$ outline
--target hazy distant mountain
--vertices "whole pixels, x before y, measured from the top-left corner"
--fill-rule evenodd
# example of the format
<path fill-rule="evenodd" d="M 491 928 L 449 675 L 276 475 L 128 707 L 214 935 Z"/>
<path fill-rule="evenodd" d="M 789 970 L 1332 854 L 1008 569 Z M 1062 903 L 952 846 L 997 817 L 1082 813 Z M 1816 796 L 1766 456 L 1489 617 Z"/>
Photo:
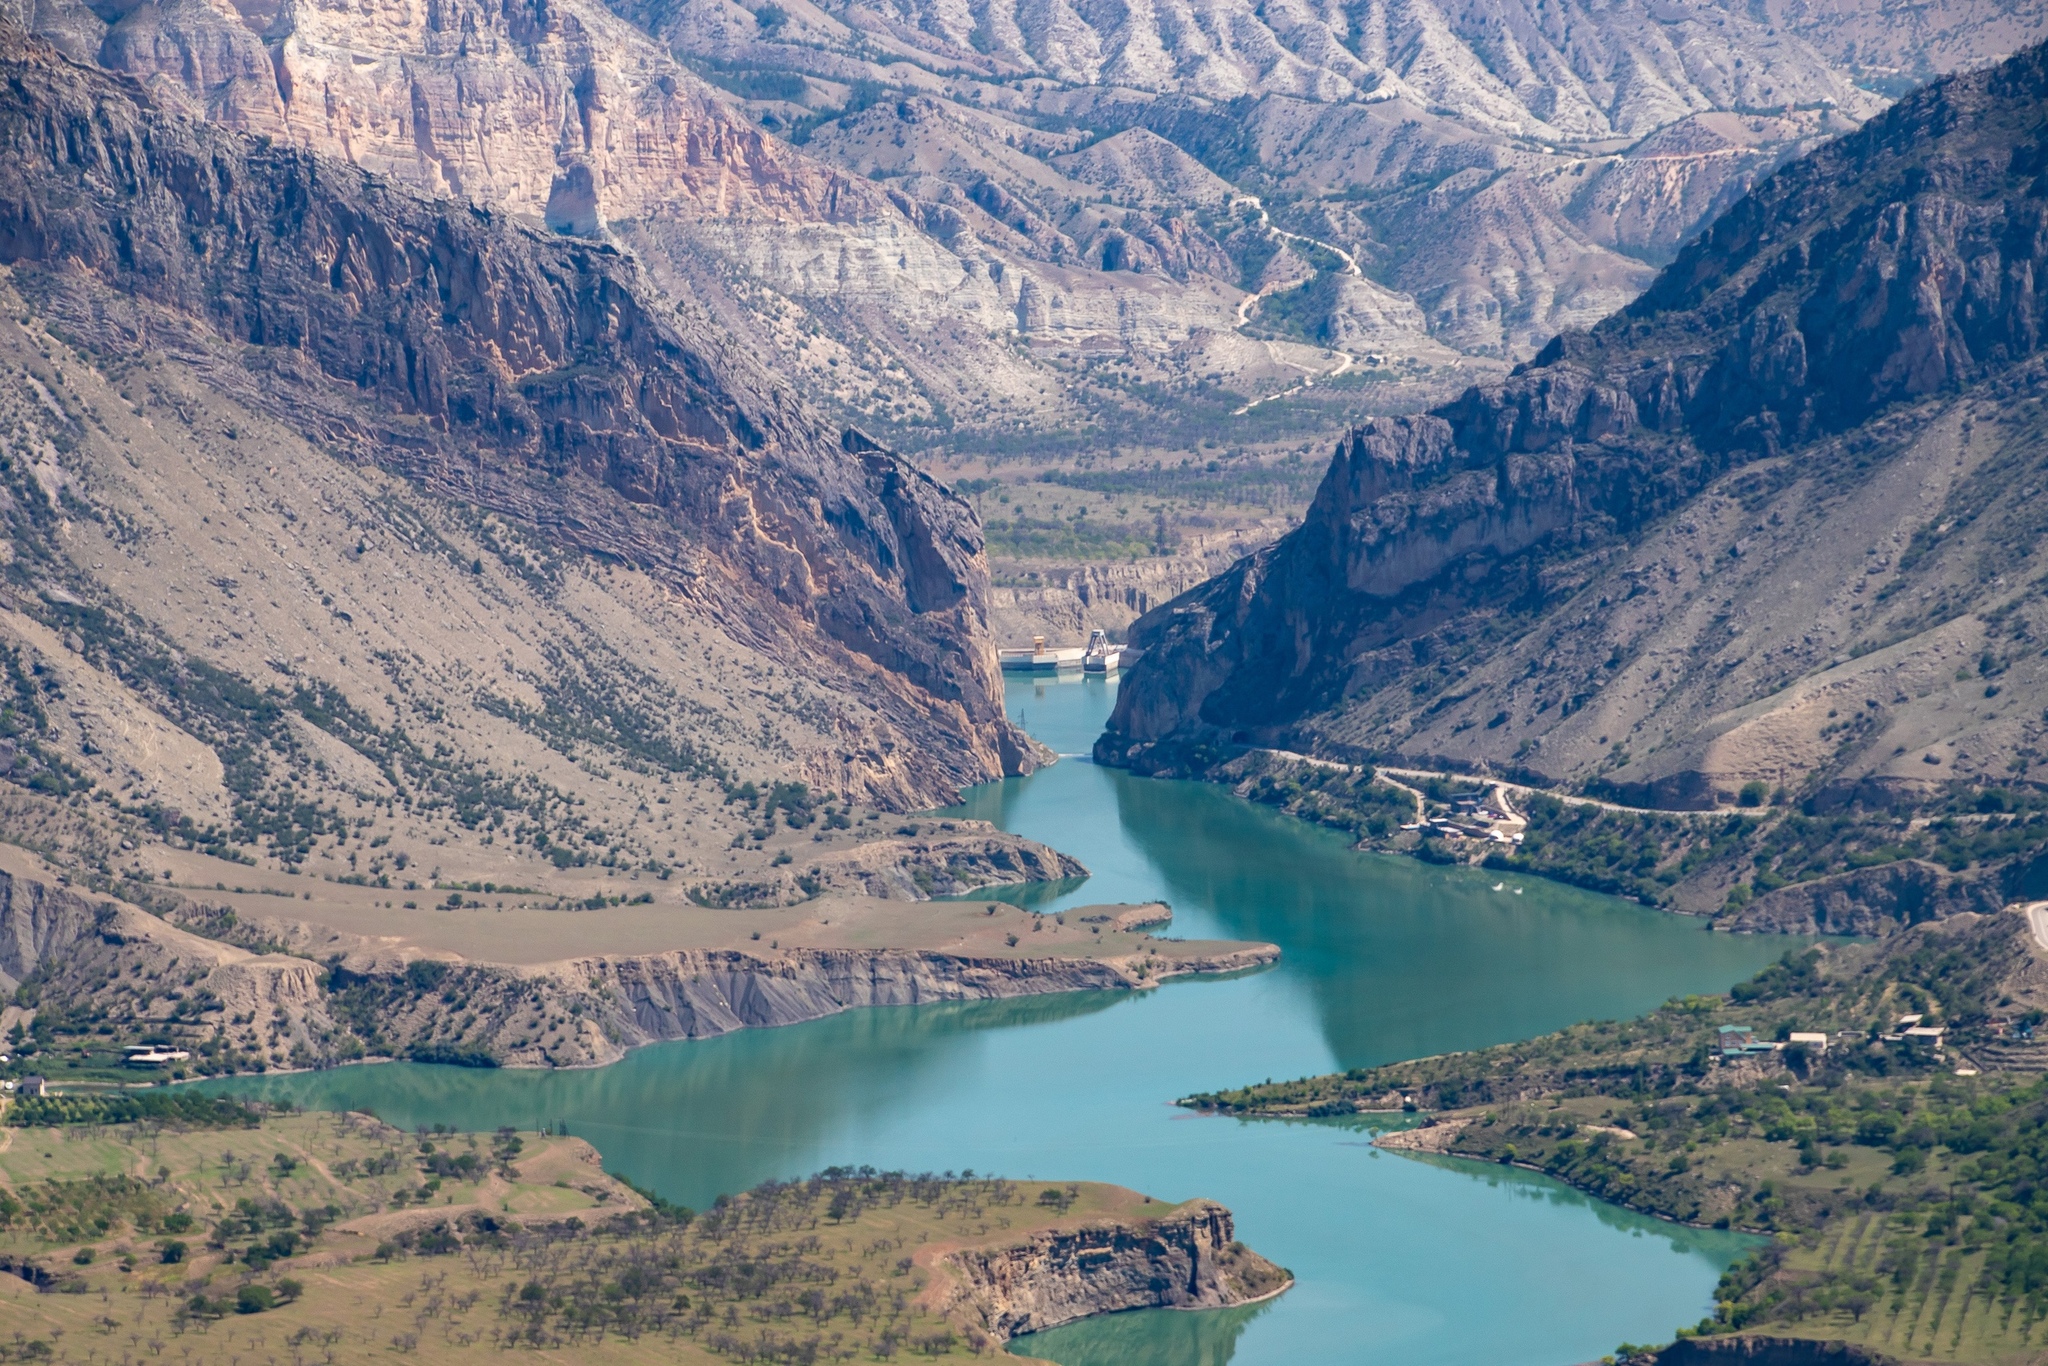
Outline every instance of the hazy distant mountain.
<path fill-rule="evenodd" d="M 1235 283 L 1254 286 L 1258 252 L 1213 211 L 1218 186 L 1201 177 L 1164 196 L 1157 171 L 1122 154 L 1077 163 L 1096 140 L 1123 141 L 1137 128 L 1160 135 L 1231 187 L 1264 196 L 1286 226 L 1354 253 L 1372 277 L 1418 300 L 1433 335 L 1465 350 L 1527 354 L 1561 327 L 1589 325 L 1634 295 L 1683 239 L 1773 165 L 1857 124 L 1910 84 L 1956 65 L 1993 59 L 2048 33 L 2039 8 L 1982 0 L 1939 17 L 1855 2 L 1801 7 L 1796 15 L 1712 3 L 1526 4 L 1511 0 L 1271 6 L 1230 1 L 1186 4 L 752 5 L 723 0 L 623 0 L 619 7 L 820 157 L 924 199 L 996 202 L 1043 256 L 1062 260 L 1202 270 L 1182 252 L 1132 257 L 1103 228 L 1102 197 L 1152 235 L 1175 204 L 1240 263 Z"/>

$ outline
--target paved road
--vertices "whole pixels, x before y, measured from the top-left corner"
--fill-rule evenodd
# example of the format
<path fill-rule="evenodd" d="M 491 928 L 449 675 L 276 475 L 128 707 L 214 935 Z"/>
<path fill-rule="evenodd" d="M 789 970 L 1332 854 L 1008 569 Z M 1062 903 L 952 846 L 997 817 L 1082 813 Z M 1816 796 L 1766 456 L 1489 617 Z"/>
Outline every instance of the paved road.
<path fill-rule="evenodd" d="M 2048 950 L 2048 902 L 2036 901 L 2016 907 L 2027 915 L 2036 942 L 2043 950 Z"/>
<path fill-rule="evenodd" d="M 1288 760 L 1351 772 L 1370 767 L 1390 784 L 1421 798 L 1422 793 L 1399 778 L 1481 784 L 1499 794 L 1502 807 L 1514 823 L 1526 824 L 1526 819 L 1507 802 L 1506 793 L 1543 794 L 1564 803 L 1622 812 L 1641 813 L 1646 810 L 1583 796 L 1560 793 L 1503 780 L 1445 771 L 1355 765 L 1277 749 L 1260 751 Z M 1673 811 L 1656 813 L 1683 816 L 1716 816 L 1725 812 L 1717 810 L 1700 812 Z"/>

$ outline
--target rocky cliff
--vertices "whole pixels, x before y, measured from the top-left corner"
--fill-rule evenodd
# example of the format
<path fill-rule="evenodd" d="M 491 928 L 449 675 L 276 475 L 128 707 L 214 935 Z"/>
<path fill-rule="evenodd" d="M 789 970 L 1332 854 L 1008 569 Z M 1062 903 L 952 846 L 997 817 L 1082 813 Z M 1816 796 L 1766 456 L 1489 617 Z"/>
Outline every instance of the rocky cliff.
<path fill-rule="evenodd" d="M 529 231 L 474 207 L 430 201 L 296 149 L 222 132 L 155 108 L 131 86 L 72 64 L 26 39 L 11 54 L 0 109 L 0 262 L 12 267 L 13 286 L 78 348 L 105 356 L 158 349 L 188 358 L 219 391 L 347 458 L 394 472 L 428 494 L 500 515 L 549 543 L 647 573 L 747 647 L 867 696 L 909 745 L 883 739 L 873 767 L 851 752 L 832 765 L 835 784 L 912 804 L 1029 763 L 1029 745 L 1001 715 L 1000 684 L 986 630 L 988 576 L 974 513 L 932 480 L 858 434 L 835 435 L 708 325 L 661 300 L 628 260 L 606 245 Z"/>
<path fill-rule="evenodd" d="M 44 880 L 20 878 L 0 869 L 0 993 L 12 993 L 26 977 L 51 958 L 93 933 L 99 923 L 100 908 L 85 898 Z"/>
<path fill-rule="evenodd" d="M 1213 1201 L 1197 1200 L 1150 1221 L 1111 1221 L 1044 1230 L 1011 1244 L 939 1252 L 930 1258 L 941 1274 L 925 1297 L 944 1313 L 973 1323 L 1000 1341 L 1092 1315 L 1141 1308 L 1216 1308 L 1266 1298 L 1291 1285 L 1290 1275 L 1235 1240 L 1231 1211 Z"/>
<path fill-rule="evenodd" d="M 1303 527 L 1136 624 L 1132 639 L 1145 647 L 1097 753 L 1153 772 L 1196 767 L 1245 744 L 1521 769 L 1544 781 L 1603 781 L 1622 793 L 1687 806 L 1731 800 L 1741 783 L 1919 786 L 2002 774 L 2032 753 L 2047 681 L 2022 645 L 2043 607 L 2029 582 L 2036 420 L 2024 397 L 2037 382 L 2046 218 L 2035 186 L 2048 114 L 2048 54 L 2036 48 L 1994 69 L 1943 81 L 1761 184 L 1688 247 L 1639 300 L 1589 332 L 1564 334 L 1510 377 L 1419 417 L 1367 421 L 1340 446 Z"/>
<path fill-rule="evenodd" d="M 10 848 L 0 860 L 0 940 L 0 987 L 11 993 L 27 979 L 33 984 L 5 1012 L 30 1030 L 29 1049 L 48 1049 L 59 1031 L 92 1037 L 95 1024 L 111 1021 L 125 1038 L 208 1017 L 216 1026 L 233 1018 L 262 1019 L 271 1036 L 306 1041 L 335 1038 L 338 1024 L 327 1008 L 322 968 L 308 958 L 247 949 L 194 934 L 130 904 L 101 897 L 88 897 L 57 884 L 55 873 L 21 851 Z M 296 1053 L 301 1061 L 316 1057 L 301 1044 Z M 123 985 L 124 975 L 149 983 L 145 986 Z M 116 1045 L 94 1040 L 103 1055 Z"/>
<path fill-rule="evenodd" d="M 953 420 L 983 431 L 1055 431 L 1085 414 L 1138 430 L 1211 375 L 1250 392 L 1273 363 L 1327 372 L 1329 343 L 1429 355 L 1428 337 L 1489 354 L 1527 355 L 1560 327 L 1583 326 L 1627 300 L 1704 218 L 1785 158 L 1865 117 L 1915 80 L 1998 56 L 2040 35 L 2038 15 L 1982 0 L 1895 27 L 1852 0 L 1767 17 L 1738 6 L 1549 5 L 1500 0 L 1355 6 L 1279 19 L 1249 5 L 1204 0 L 1188 19 L 998 5 L 795 13 L 726 3 L 352 4 L 339 0 L 36 0 L 13 8 L 68 55 L 133 77 L 167 106 L 359 165 L 431 195 L 459 197 L 567 233 L 631 244 L 675 291 L 694 294 L 841 412 L 943 441 Z M 1212 347 L 1240 327 L 1242 290 L 1263 288 L 1275 246 L 1329 299 L 1272 311 L 1258 347 Z M 1238 191 L 1284 202 L 1284 226 L 1364 261 L 1372 282 L 1297 255 L 1229 210 Z M 1079 361 L 1087 381 L 1049 385 Z"/>
<path fill-rule="evenodd" d="M 1512 0 L 1350 5 L 1278 15 L 1232 0 L 1201 0 L 1179 12 L 909 3 L 829 13 L 758 11 L 736 4 L 622 0 L 614 7 L 688 54 L 765 125 L 786 132 L 818 159 L 889 183 L 945 241 L 960 232 L 988 246 L 1043 293 L 1066 293 L 1067 310 L 1036 310 L 1019 290 L 1020 328 L 1048 341 L 1120 343 L 1161 377 L 1173 375 L 1171 341 L 1199 319 L 1203 278 L 1257 289 L 1275 243 L 1217 211 L 1233 190 L 1267 196 L 1286 229 L 1344 248 L 1374 280 L 1412 297 L 1376 346 L 1413 345 L 1416 327 L 1460 348 L 1525 357 L 1561 328 L 1586 326 L 1627 301 L 1700 225 L 1781 162 L 1851 127 L 1918 82 L 2002 57 L 2048 32 L 2031 9 L 1989 0 L 1892 23 L 1885 6 L 1846 0 L 1761 11 L 1732 5 L 1533 5 Z M 1098 298 L 1094 269 L 1138 274 L 1117 317 L 1081 322 L 1073 303 Z M 1339 306 L 1317 331 L 1330 343 L 1386 309 Z M 1297 257 L 1293 265 L 1327 285 L 1347 276 Z"/>
<path fill-rule="evenodd" d="M 832 888 L 875 898 L 915 900 L 962 894 L 979 888 L 1087 877 L 1088 869 L 1078 861 L 1040 843 L 994 830 L 979 822 L 953 822 L 961 828 L 951 833 L 923 828 L 923 832 L 864 843 L 840 856 L 822 858 L 805 872 L 813 887 Z M 802 894 L 801 884 L 792 888 Z"/>
<path fill-rule="evenodd" d="M 1134 990 L 1176 976 L 1235 972 L 1266 965 L 1279 957 L 1272 946 L 1251 947 L 1161 959 L 1142 953 L 1116 958 L 1058 957 L 970 957 L 929 951 L 853 950 L 709 951 L 597 958 L 548 967 L 544 975 L 571 990 L 593 981 L 607 1005 L 599 1021 L 614 1027 L 590 1061 L 609 1062 L 631 1045 L 662 1040 L 712 1037 L 739 1029 L 797 1023 L 860 1007 L 1003 999 L 1068 991 Z M 537 1065 L 538 1052 L 529 1056 L 514 1047 L 505 1060 L 512 1065 Z"/>
<path fill-rule="evenodd" d="M 0 879 L 0 987 L 34 981 L 7 1018 L 26 1020 L 44 1053 L 72 1051 L 80 1038 L 101 1052 L 143 1035 L 168 1038 L 192 1053 L 194 1075 L 327 1066 L 367 1057 L 395 1057 L 478 1066 L 594 1066 L 615 1061 L 634 1045 L 805 1022 L 853 1008 L 1004 999 L 1061 992 L 1142 990 L 1174 977 L 1245 971 L 1278 959 L 1272 945 L 1162 942 L 1128 932 L 1169 918 L 1163 908 L 1145 907 L 1111 927 L 1127 937 L 1035 952 L 994 942 L 949 948 L 809 947 L 754 938 L 743 947 L 590 954 L 553 962 L 492 961 L 277 916 L 240 916 L 227 907 L 191 901 L 161 916 L 107 897 L 89 899 L 53 885 L 54 874 L 17 850 Z M 501 936 L 505 957 L 518 958 L 517 935 Z M 667 932 L 669 942 L 691 937 L 687 926 Z M 101 1023 L 116 1031 L 109 1040 L 94 1034 Z"/>

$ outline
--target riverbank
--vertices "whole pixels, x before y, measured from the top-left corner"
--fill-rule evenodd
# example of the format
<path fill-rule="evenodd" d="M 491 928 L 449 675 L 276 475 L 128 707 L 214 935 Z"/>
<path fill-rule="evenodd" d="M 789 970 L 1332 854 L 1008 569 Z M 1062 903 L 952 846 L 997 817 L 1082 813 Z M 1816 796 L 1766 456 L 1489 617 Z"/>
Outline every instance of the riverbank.
<path fill-rule="evenodd" d="M 0 873 L 0 986 L 30 983 L 0 1026 L 26 1032 L 13 1070 L 106 1081 L 133 1078 L 120 1064 L 122 1046 L 147 1039 L 187 1055 L 165 1071 L 172 1078 L 314 1068 L 383 1057 L 484 1067 L 600 1067 L 647 1043 L 798 1023 L 856 1007 L 999 999 L 1068 991 L 1136 991 L 1179 976 L 1241 972 L 1274 962 L 1279 950 L 1265 942 L 1161 940 L 1135 927 L 1162 919 L 1159 908 L 1113 906 L 1045 917 L 1001 902 L 908 901 L 836 896 L 758 909 L 673 905 L 566 911 L 466 903 L 429 912 L 344 903 L 251 916 L 212 906 L 183 907 L 168 917 L 57 885 L 54 878 Z"/>
<path fill-rule="evenodd" d="M 1144 1310 L 1098 1316 L 1018 1340 L 1014 1350 L 1073 1366 L 1266 1366 L 1354 1359 L 1361 1343 L 1412 1366 L 1526 1359 L 1580 1362 L 1699 1318 L 1721 1269 L 1744 1248 L 1736 1235 L 1662 1225 L 1513 1169 L 1443 1170 L 1380 1156 L 1328 1125 L 1204 1124 L 1171 1107 L 1172 1097 L 1245 1079 L 1306 1073 L 1538 1034 L 1576 1019 L 1634 1013 L 1674 994 L 1721 989 L 1753 973 L 1785 946 L 1699 932 L 1697 924 L 1536 882 L 1519 897 L 1487 890 L 1496 878 L 1350 852 L 1346 842 L 1204 785 L 1142 781 L 1084 762 L 1064 762 L 1027 778 L 975 789 L 972 808 L 931 814 L 938 821 L 979 817 L 1078 857 L 1095 872 L 1088 884 L 1047 887 L 1036 905 L 1080 923 L 1083 902 L 1173 903 L 1175 936 L 1276 942 L 1285 955 L 1273 968 L 1146 991 L 1100 991 L 843 1013 L 808 1024 L 635 1049 L 612 1067 L 568 1070 L 372 1066 L 208 1084 L 201 1094 L 252 1094 L 322 1109 L 372 1109 L 396 1125 L 563 1127 L 598 1146 L 611 1170 L 702 1209 L 720 1193 L 839 1165 L 1101 1179 L 1168 1197 L 1211 1196 L 1234 1211 L 1239 1237 L 1296 1273 L 1305 1292 L 1248 1308 L 1192 1313 Z M 1013 711 L 1061 751 L 1085 749 L 1105 687 L 1013 684 Z"/>
<path fill-rule="evenodd" d="M 2048 1007 L 2048 956 L 2025 905 L 1992 916 L 1965 914 L 1905 931 L 1882 943 L 1808 949 L 1720 997 L 1684 997 L 1637 1021 L 1590 1023 L 1522 1043 L 1319 1077 L 1189 1096 L 1182 1105 L 1239 1116 L 1298 1117 L 1362 1114 L 1397 1106 L 1423 1116 L 1417 1126 L 1377 1135 L 1373 1146 L 1422 1158 L 1454 1157 L 1537 1171 L 1600 1198 L 1665 1220 L 1771 1236 L 1772 1241 L 1725 1276 L 1700 1334 L 1761 1330 L 1855 1344 L 1916 1359 L 1999 1364 L 2028 1357 L 2048 1296 L 2029 1269 L 2048 1254 L 2048 1218 L 2031 1209 L 2038 1132 L 2048 1117 L 2048 1087 L 2029 1023 Z"/>
<path fill-rule="evenodd" d="M 1713 811 L 1654 810 L 1487 777 L 1415 768 L 1384 768 L 1274 750 L 1244 749 L 1226 755 L 1190 754 L 1158 774 L 1212 782 L 1247 800 L 1349 835 L 1359 848 L 1545 879 L 1707 919 L 1718 931 L 1879 936 L 1928 918 L 1998 909 L 2048 847 L 2048 794 L 2029 787 L 1962 787 L 1914 796 L 1893 794 L 1868 807 L 1745 788 L 1740 806 Z"/>

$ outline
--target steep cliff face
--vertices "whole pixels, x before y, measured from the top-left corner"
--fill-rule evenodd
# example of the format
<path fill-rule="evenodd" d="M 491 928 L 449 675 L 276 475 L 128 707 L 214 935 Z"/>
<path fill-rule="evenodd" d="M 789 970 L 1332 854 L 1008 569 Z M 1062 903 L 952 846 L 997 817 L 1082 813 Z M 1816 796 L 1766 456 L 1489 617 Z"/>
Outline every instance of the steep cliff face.
<path fill-rule="evenodd" d="M 1174 976 L 1233 972 L 1262 966 L 1278 956 L 1270 946 L 1250 946 L 1162 958 L 989 956 L 925 950 L 781 948 L 713 949 L 591 956 L 531 967 L 415 956 L 386 946 L 357 946 L 326 969 L 304 958 L 255 958 L 231 974 L 235 979 L 268 980 L 260 969 L 297 963 L 314 986 L 293 1010 L 336 1019 L 324 1036 L 290 1031 L 295 1066 L 320 1066 L 367 1054 L 534 1068 L 604 1066 L 644 1043 L 717 1037 L 737 1030 L 798 1024 L 857 1008 L 1009 999 L 1063 992 L 1131 991 Z M 444 992 L 459 993 L 469 1017 L 450 1029 Z"/>
<path fill-rule="evenodd" d="M 882 195 L 798 154 L 738 117 L 693 75 L 604 8 L 582 4 L 360 3 L 326 0 L 211 5 L 199 0 L 122 0 L 92 10 L 74 0 L 48 0 L 24 17 L 73 57 L 133 77 L 167 107 L 354 163 L 433 195 L 466 198 L 584 235 L 598 235 L 604 223 L 667 210 L 840 222 L 887 211 Z"/>
<path fill-rule="evenodd" d="M 598 982 L 607 1005 L 603 1018 L 615 1028 L 591 1061 L 611 1062 L 629 1046 L 653 1041 L 714 1037 L 734 1030 L 797 1023 L 860 1007 L 1003 999 L 1068 991 L 1132 990 L 1172 976 L 1235 972 L 1268 964 L 1279 955 L 1270 945 L 1170 958 L 974 957 L 927 951 L 866 950 L 702 951 L 579 960 L 550 967 L 545 974 L 561 988 L 580 990 L 584 982 Z M 514 1065 L 538 1063 L 539 1053 L 526 1056 L 514 1047 L 506 1057 Z"/>
<path fill-rule="evenodd" d="M 1957 609 L 2031 620 L 2037 597 L 2005 586 L 2031 550 L 2021 532 L 2029 387 L 2040 348 L 2048 211 L 2035 188 L 2048 112 L 2048 56 L 2037 48 L 1995 69 L 1942 82 L 1763 183 L 1685 250 L 1640 299 L 1590 332 L 1564 334 L 1512 376 L 1419 418 L 1368 421 L 1341 446 L 1302 528 L 1136 624 L 1132 638 L 1145 648 L 1098 752 L 1108 759 L 1163 770 L 1241 743 L 1516 765 L 1556 779 L 1599 776 L 1674 800 L 1706 802 L 1750 777 L 1789 782 L 1826 767 L 1871 774 L 1989 717 L 1934 719 L 1944 701 L 1905 677 L 1948 670 L 1986 638 Z M 1990 772 L 1996 754 L 1966 740 L 1942 752 Z M 1874 601 L 1861 595 L 1872 569 L 1897 574 Z M 1847 689 L 1871 721 L 1838 724 Z M 1901 680 L 1864 705 L 1878 670 Z M 1944 542 L 1969 526 L 1973 547 Z"/>
<path fill-rule="evenodd" d="M 100 908 L 87 899 L 44 880 L 24 878 L 0 869 L 0 992 L 12 993 L 29 974 L 95 932 L 100 920 Z"/>
<path fill-rule="evenodd" d="M 18 850 L 9 850 L 0 877 L 0 989 L 10 993 L 33 973 L 40 985 L 19 1015 L 33 1027 L 34 1046 L 49 1046 L 52 1027 L 88 1035 L 96 1022 L 112 1019 L 124 1034 L 158 1031 L 197 1015 L 182 1003 L 189 1000 L 223 1021 L 230 1017 L 261 1018 L 270 1037 L 300 1040 L 295 1056 L 302 1066 L 315 1058 L 304 1042 L 336 1036 L 337 1022 L 328 1011 L 321 966 L 306 958 L 248 950 L 192 934 L 132 905 L 100 897 L 89 898 L 55 883 L 52 872 Z M 128 976 L 166 985 L 138 992 L 121 984 Z"/>
<path fill-rule="evenodd" d="M 1851 127 L 1918 82 L 2004 56 L 2048 32 L 2036 12 L 1991 0 L 1888 23 L 1883 5 L 1844 0 L 1783 7 L 1539 4 L 1518 0 L 1354 3 L 1278 15 L 1235 0 L 1200 0 L 1179 10 L 907 3 L 829 12 L 760 11 L 728 0 L 621 0 L 614 7 L 701 61 L 766 124 L 807 138 L 803 150 L 850 171 L 881 176 L 915 201 L 959 215 L 981 239 L 1030 260 L 1248 283 L 1262 258 L 1217 210 L 1219 186 L 1285 198 L 1283 226 L 1344 247 L 1379 281 L 1414 295 L 1432 336 L 1462 348 L 1523 358 L 1563 328 L 1586 327 L 1627 301 L 1701 223 L 1778 164 Z M 1187 312 L 1192 290 L 1144 299 L 1145 323 Z M 838 94 L 864 80 L 890 92 L 874 101 Z M 1075 122 L 1102 141 L 1076 150 Z M 1240 271 L 1214 262 L 1210 244 L 1235 258 Z"/>
<path fill-rule="evenodd" d="M 1096 1314 L 1139 1308 L 1218 1308 L 1275 1295 L 1292 1283 L 1288 1274 L 1235 1241 L 1232 1212 L 1214 1201 L 1196 1200 L 1154 1221 L 1103 1223 L 1041 1231 L 1011 1245 L 941 1252 L 933 1259 L 943 1276 L 927 1294 L 947 1314 L 970 1320 L 1000 1341 Z"/>
<path fill-rule="evenodd" d="M 1770 891 L 1719 923 L 1735 932 L 1880 935 L 1899 928 L 1966 913 L 1990 914 L 2005 906 L 2010 889 L 1992 879 L 1956 877 L 1940 867 L 1921 860 L 1902 860 L 1896 863 L 1841 874 Z"/>
<path fill-rule="evenodd" d="M 1836 0 L 1772 18 L 1739 6 L 1531 5 L 1522 0 L 1352 5 L 1280 18 L 1231 0 L 1206 0 L 1172 23 L 1155 14 L 989 5 L 793 13 L 732 3 L 422 3 L 418 0 L 30 0 L 12 7 L 69 56 L 135 77 L 166 106 L 348 161 L 436 196 L 460 196 L 566 233 L 626 241 L 674 269 L 750 337 L 860 420 L 944 431 L 943 414 L 979 425 L 1063 425 L 1083 410 L 1131 415 L 1168 406 L 1148 386 L 1192 387 L 1220 369 L 1237 388 L 1261 382 L 1255 354 L 1196 354 L 1205 335 L 1236 330 L 1235 304 L 1273 243 L 1227 211 L 1234 190 L 1286 190 L 1288 227 L 1340 245 L 1404 295 L 1346 287 L 1328 326 L 1275 341 L 1290 364 L 1327 371 L 1327 343 L 1431 355 L 1425 335 L 1491 355 L 1526 356 L 1561 327 L 1585 326 L 1628 299 L 1705 216 L 1780 161 L 1882 107 L 1881 94 L 2039 38 L 2042 21 L 2024 7 L 1979 0 L 1892 29 L 1855 0 Z M 1145 381 L 1093 363 L 1088 386 L 1046 385 L 1049 371 L 1017 337 L 1138 361 Z"/>
<path fill-rule="evenodd" d="M 843 855 L 820 859 L 803 874 L 814 885 L 882 899 L 916 900 L 961 894 L 977 888 L 1085 877 L 1089 871 L 1082 863 L 1045 845 L 993 830 L 975 821 L 958 833 L 903 836 L 864 843 Z M 793 901 L 805 895 L 802 885 L 792 883 Z"/>
<path fill-rule="evenodd" d="M 237 915 L 231 908 L 191 901 L 160 917 L 125 902 L 84 898 L 52 884 L 46 869 L 21 867 L 0 877 L 0 984 L 10 991 L 33 972 L 39 985 L 26 1010 L 46 1057 L 68 1051 L 67 1035 L 104 1051 L 93 1030 L 109 1023 L 116 1044 L 138 1037 L 168 1038 L 193 1054 L 196 1075 L 329 1066 L 366 1057 L 398 1057 L 481 1066 L 566 1067 L 607 1065 L 641 1044 L 801 1023 L 855 1008 L 995 1000 L 1069 992 L 1135 992 L 1176 977 L 1240 972 L 1271 964 L 1280 952 L 1268 943 L 1155 941 L 1133 931 L 1171 918 L 1165 907 L 1137 907 L 1106 924 L 1110 935 L 1036 953 L 1003 946 L 998 935 L 945 948 L 807 947 L 729 931 L 744 946 L 585 954 L 554 961 L 521 960 L 518 934 L 503 935 L 501 960 L 462 956 L 388 935 L 365 937 L 315 921 Z M 693 937 L 688 925 L 655 933 L 656 944 Z M 828 917 L 859 916 L 842 902 Z"/>
<path fill-rule="evenodd" d="M 557 544 L 641 568 L 700 606 L 745 644 L 865 691 L 918 743 L 880 783 L 910 802 L 1029 764 L 1028 746 L 1001 716 L 999 678 L 985 629 L 987 573 L 973 511 L 898 458 L 853 433 L 840 440 L 708 327 L 660 301 L 625 258 L 606 246 L 530 232 L 474 208 L 422 200 L 354 170 L 158 112 L 126 85 L 72 65 L 24 39 L 0 103 L 0 262 L 14 267 L 14 284 L 80 345 L 108 354 L 152 347 L 193 356 L 224 391 L 344 454 L 402 475 L 430 493 L 507 515 Z"/>

